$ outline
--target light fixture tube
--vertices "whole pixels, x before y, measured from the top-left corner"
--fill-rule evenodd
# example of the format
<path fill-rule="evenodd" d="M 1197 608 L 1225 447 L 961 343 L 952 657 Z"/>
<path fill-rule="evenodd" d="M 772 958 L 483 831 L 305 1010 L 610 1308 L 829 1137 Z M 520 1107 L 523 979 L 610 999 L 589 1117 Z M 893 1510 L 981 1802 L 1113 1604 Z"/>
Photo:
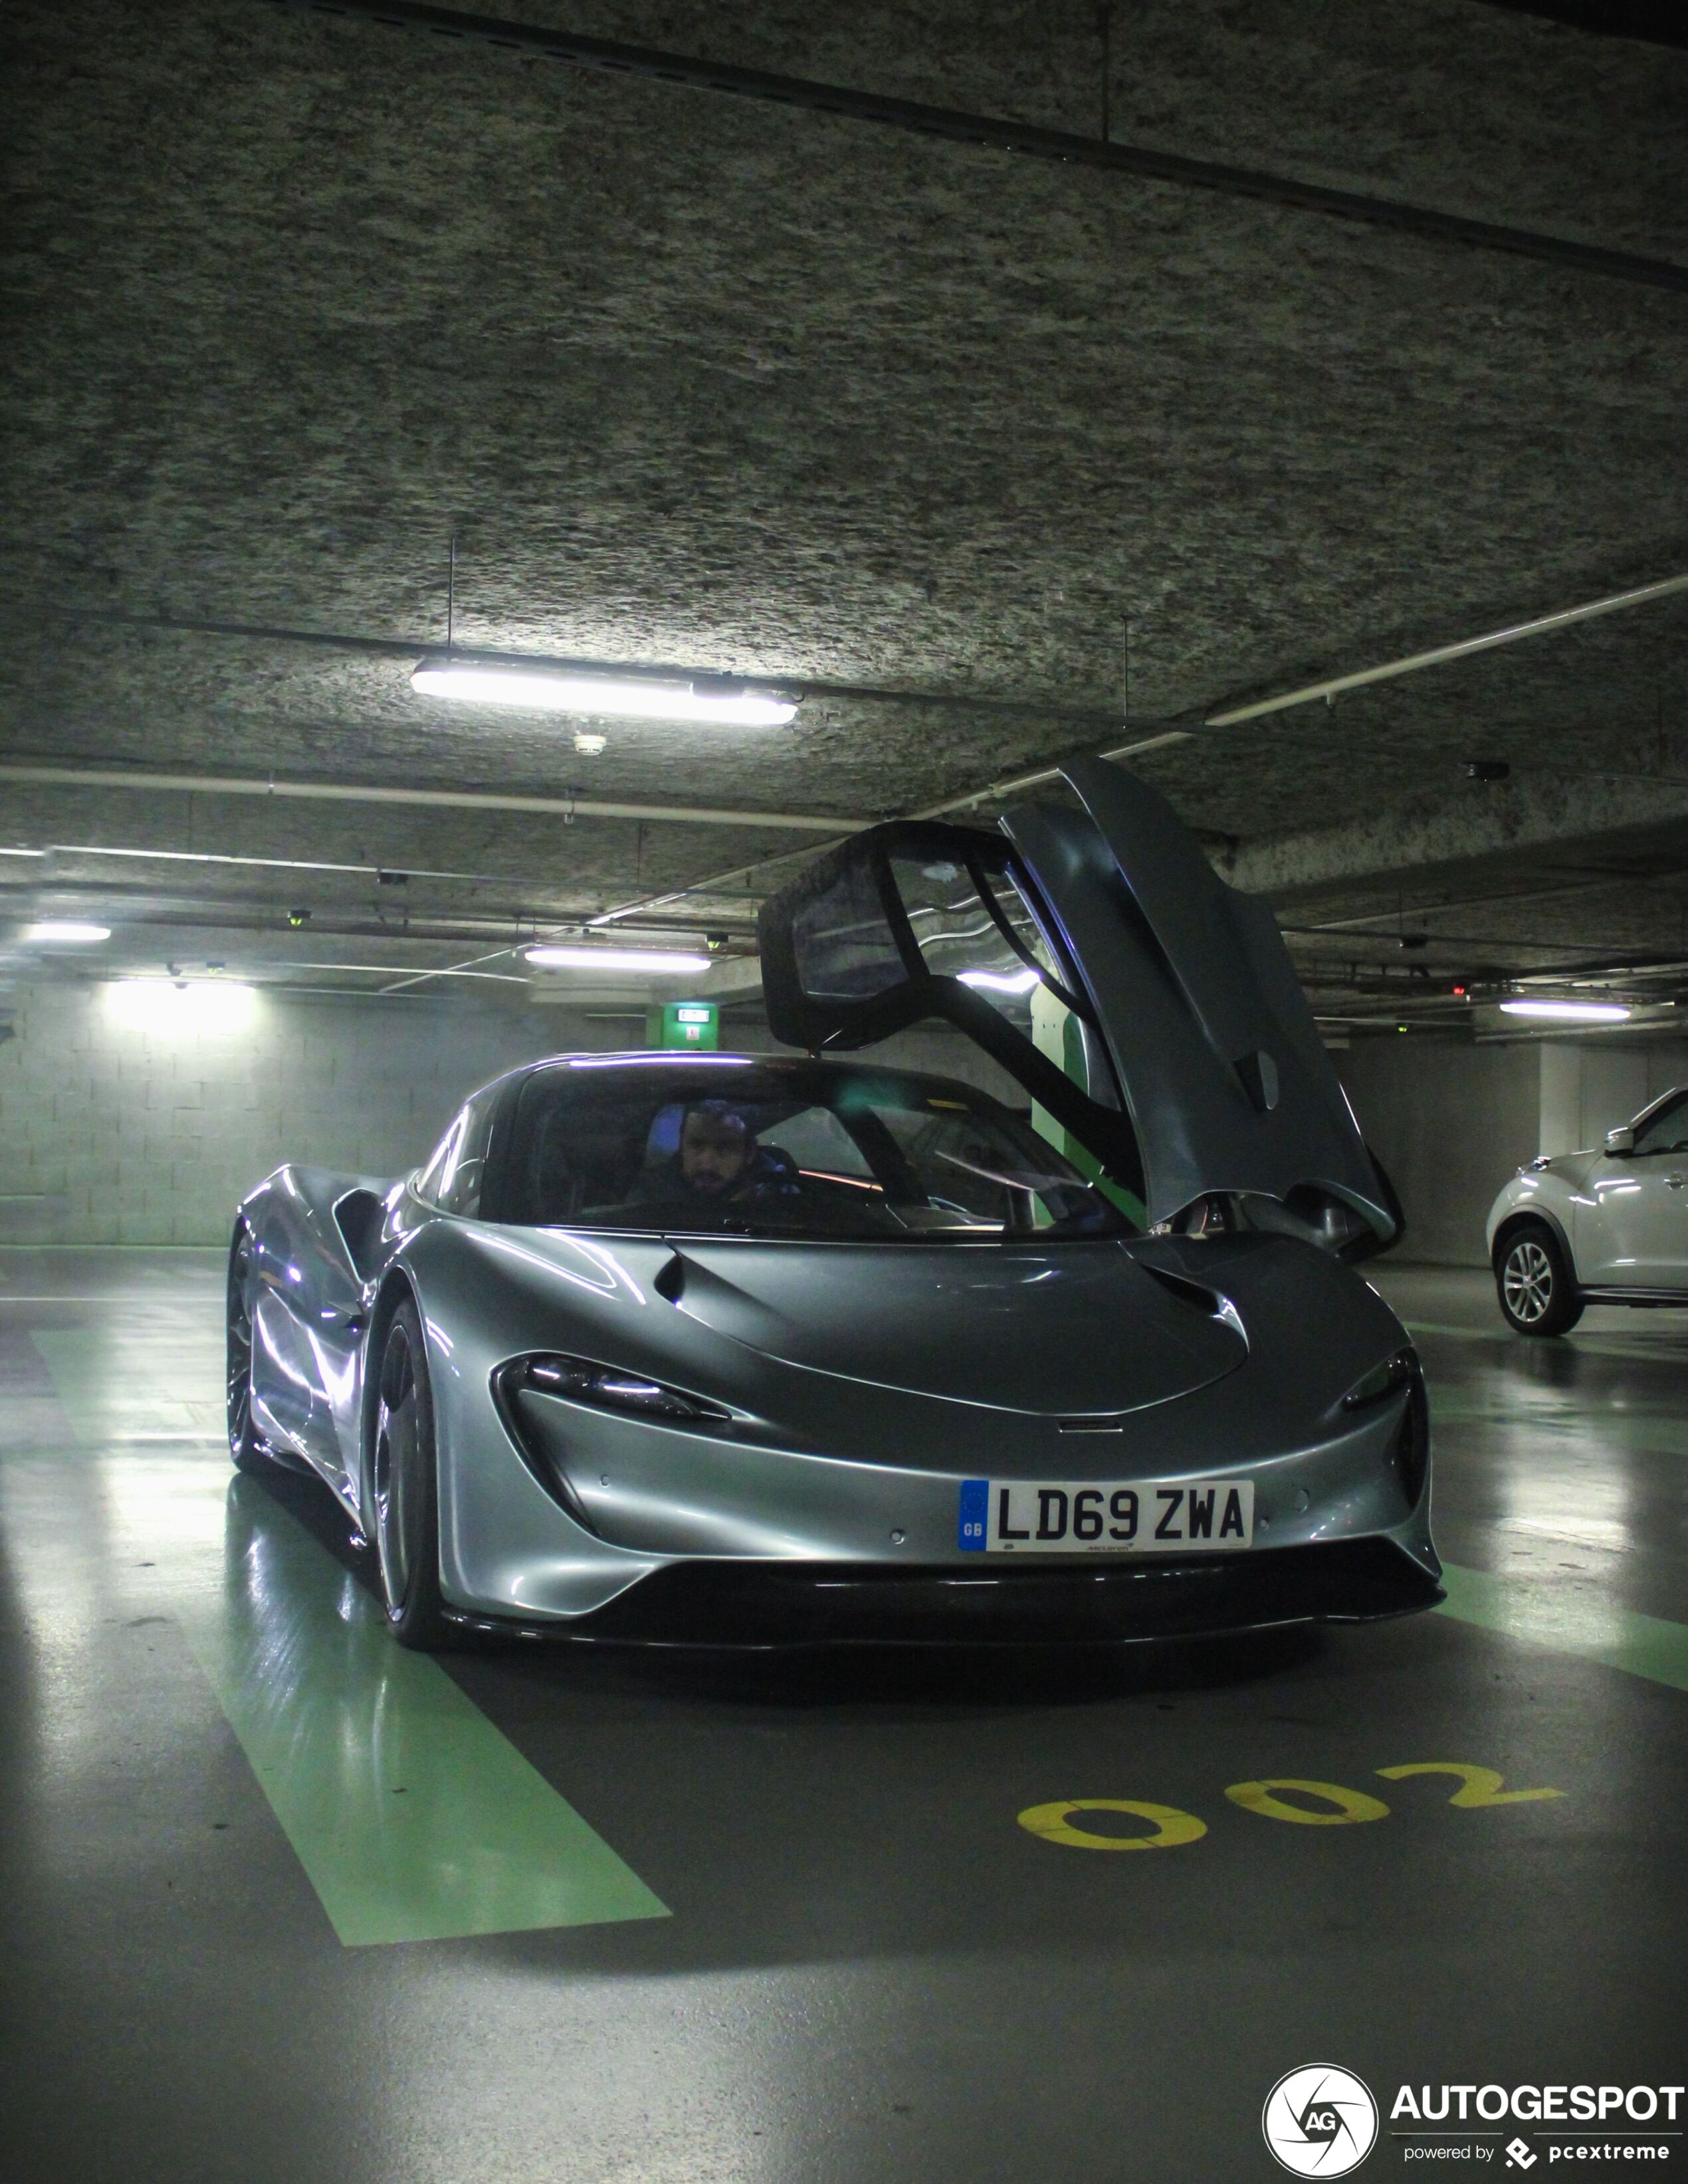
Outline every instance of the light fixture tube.
<path fill-rule="evenodd" d="M 1507 1000 L 1499 1004 L 1501 1012 L 1522 1017 L 1569 1022 L 1614 1022 L 1628 1021 L 1633 1011 L 1626 1006 L 1588 1001 L 1523 999 Z"/>
<path fill-rule="evenodd" d="M 109 1003 L 120 1021 L 134 1028 L 166 1030 L 173 1026 L 203 1030 L 235 1030 L 250 1022 L 257 1003 L 257 991 L 251 984 L 215 978 L 198 978 L 181 981 L 154 976 L 139 976 L 114 981 L 108 989 Z"/>
<path fill-rule="evenodd" d="M 595 717 L 625 717 L 745 727 L 780 727 L 795 717 L 794 701 L 753 690 L 724 678 L 716 688 L 707 679 L 666 681 L 578 673 L 564 671 L 492 666 L 446 660 L 424 661 L 412 672 L 412 688 L 421 694 L 458 701 Z"/>
<path fill-rule="evenodd" d="M 599 970 L 604 972 L 694 975 L 707 969 L 710 959 L 702 953 L 671 950 L 649 950 L 582 945 L 538 944 L 524 950 L 525 961 L 538 968 Z"/>
<path fill-rule="evenodd" d="M 44 920 L 31 925 L 25 930 L 25 939 L 32 943 L 57 943 L 86 944 L 104 942 L 110 938 L 110 928 L 96 923 L 68 920 Z"/>

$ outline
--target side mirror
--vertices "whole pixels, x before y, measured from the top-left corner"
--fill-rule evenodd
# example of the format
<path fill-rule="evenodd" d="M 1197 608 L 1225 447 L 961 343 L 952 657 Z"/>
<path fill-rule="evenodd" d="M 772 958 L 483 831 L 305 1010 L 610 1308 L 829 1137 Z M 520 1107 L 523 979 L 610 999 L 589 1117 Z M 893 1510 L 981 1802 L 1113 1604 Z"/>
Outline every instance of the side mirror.
<path fill-rule="evenodd" d="M 1605 1153 L 1615 1156 L 1627 1156 L 1633 1151 L 1635 1139 L 1634 1129 L 1627 1126 L 1612 1129 L 1606 1134 L 1603 1143 Z"/>

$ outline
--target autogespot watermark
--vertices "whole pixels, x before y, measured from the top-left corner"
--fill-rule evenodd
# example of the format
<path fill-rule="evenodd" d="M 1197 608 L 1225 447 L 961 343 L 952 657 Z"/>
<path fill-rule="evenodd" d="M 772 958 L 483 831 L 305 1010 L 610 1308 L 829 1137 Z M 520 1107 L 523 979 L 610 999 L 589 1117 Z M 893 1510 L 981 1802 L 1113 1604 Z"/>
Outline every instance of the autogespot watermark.
<path fill-rule="evenodd" d="M 1365 2083 L 1351 2072 L 1335 2065 L 1313 2064 L 1290 2070 L 1273 2086 L 1262 2109 L 1262 2127 L 1269 2150 L 1284 2168 L 1300 2176 L 1339 2177 L 1358 2167 L 1370 2152 L 1378 2135 L 1379 2113 L 1376 2102 Z"/>
<path fill-rule="evenodd" d="M 1400 2087 L 1390 2111 L 1390 2126 L 1407 2161 L 1501 2161 L 1507 2170 L 1529 2170 L 1543 2160 L 1549 2164 L 1669 2160 L 1683 2133 L 1675 2126 L 1685 2088 L 1680 2086 L 1483 2085 L 1469 2083 Z M 1517 2132 L 1499 2147 L 1503 2132 L 1479 2128 L 1507 2121 L 1535 2124 L 1535 2142 Z"/>
<path fill-rule="evenodd" d="M 1516 2171 L 1598 2163 L 1666 2162 L 1680 2151 L 1688 2107 L 1684 2086 L 1506 2085 L 1471 2083 L 1400 2086 L 1389 2112 L 1388 2131 L 1403 2161 L 1496 2164 Z M 1380 2134 L 1379 2107 L 1362 2080 L 1341 2066 L 1314 2064 L 1288 2072 L 1272 2087 L 1262 2112 L 1262 2126 L 1267 2147 L 1280 2164 L 1297 2176 L 1336 2178 L 1357 2170 L 1370 2156 Z M 1534 2126 L 1529 2135 L 1506 2127 L 1521 2123 Z"/>

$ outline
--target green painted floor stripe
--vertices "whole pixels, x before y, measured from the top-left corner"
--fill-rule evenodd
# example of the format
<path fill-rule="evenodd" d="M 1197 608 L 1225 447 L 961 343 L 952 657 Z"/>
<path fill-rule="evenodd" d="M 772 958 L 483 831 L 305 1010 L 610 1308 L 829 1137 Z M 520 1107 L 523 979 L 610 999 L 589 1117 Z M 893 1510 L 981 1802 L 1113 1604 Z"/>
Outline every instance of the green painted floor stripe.
<path fill-rule="evenodd" d="M 666 1917 L 666 1907 L 498 1730 L 434 1660 L 398 1647 L 370 1596 L 253 1481 L 236 1480 L 231 1499 L 251 1522 L 253 1552 L 230 1565 L 226 1597 L 183 1620 L 185 1633 L 342 1942 L 350 1946 Z"/>
<path fill-rule="evenodd" d="M 1685 1352 L 1679 1339 L 1673 1346 L 1670 1336 L 1663 1336 L 1655 1342 L 1584 1331 L 1557 1339 L 1570 1351 L 1645 1362 L 1680 1362 Z M 1410 1334 L 1489 1343 L 1502 1343 L 1517 1347 L 1521 1355 L 1532 1346 L 1528 1339 L 1519 1337 L 1502 1323 L 1490 1329 L 1404 1318 L 1401 1323 Z M 1554 1344 L 1546 1340 L 1537 1346 L 1542 1354 L 1550 1351 Z M 1688 1329 L 1676 1330 L 1679 1336 Z"/>
<path fill-rule="evenodd" d="M 38 1330 L 33 1338 L 88 1459 L 111 1457 L 141 1520 L 181 1629 L 342 1943 L 353 1946 L 663 1918 L 667 1908 L 469 1699 L 435 1660 L 398 1647 L 374 1599 L 256 1482 L 230 1473 L 226 1457 L 136 1451 L 122 1436 L 207 1379 L 207 1361 L 189 1348 L 81 1330 Z M 214 1391 L 221 1362 L 210 1358 L 209 1379 Z"/>
<path fill-rule="evenodd" d="M 92 1452 L 135 1439 L 202 1435 L 220 1444 L 224 1435 L 221 1340 L 184 1336 L 175 1329 L 136 1331 L 133 1328 L 96 1335 L 86 1329 L 32 1329 L 31 1340 L 48 1368 L 54 1390 L 79 1443 Z"/>
<path fill-rule="evenodd" d="M 1627 1610 L 1587 1588 L 1524 1578 L 1500 1577 L 1456 1565 L 1446 1565 L 1442 1577 L 1448 1597 L 1436 1612 L 1512 1638 L 1597 1662 L 1680 1690 L 1688 1691 L 1688 1625 Z"/>
<path fill-rule="evenodd" d="M 1632 1453 L 1688 1457 L 1688 1418 L 1680 1415 L 1650 1414 L 1599 1407 L 1578 1413 L 1566 1407 L 1545 1412 L 1529 1405 L 1468 1403 L 1446 1395 L 1431 1383 L 1430 1415 L 1433 1429 L 1489 1428 L 1535 1436 L 1550 1451 L 1563 1442 L 1576 1441 L 1587 1447 L 1592 1433 L 1600 1445 Z"/>

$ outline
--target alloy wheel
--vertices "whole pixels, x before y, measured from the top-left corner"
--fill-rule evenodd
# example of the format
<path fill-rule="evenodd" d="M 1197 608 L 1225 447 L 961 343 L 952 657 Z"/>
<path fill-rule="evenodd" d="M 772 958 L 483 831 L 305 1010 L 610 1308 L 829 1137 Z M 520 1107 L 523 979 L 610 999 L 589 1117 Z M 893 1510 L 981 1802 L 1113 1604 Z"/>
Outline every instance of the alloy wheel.
<path fill-rule="evenodd" d="M 1502 1273 L 1502 1291 L 1508 1311 L 1520 1324 L 1533 1325 L 1542 1319 L 1553 1301 L 1554 1274 L 1552 1262 L 1541 1245 L 1529 1237 L 1518 1240 L 1507 1256 Z"/>
<path fill-rule="evenodd" d="M 376 1416 L 373 1466 L 377 1546 L 384 1590 L 390 1613 L 398 1611 L 405 1601 L 410 1580 L 409 1528 L 407 1523 L 407 1490 L 414 1479 L 417 1437 L 417 1393 L 414 1363 L 403 1327 L 395 1324 L 389 1335 L 382 1362 L 380 1400 Z"/>
<path fill-rule="evenodd" d="M 252 1233 L 242 1225 L 231 1250 L 227 1282 L 226 1387 L 228 1440 L 231 1455 L 238 1463 L 248 1453 L 253 1440 L 251 1413 L 253 1329 L 248 1294 L 253 1258 Z"/>

